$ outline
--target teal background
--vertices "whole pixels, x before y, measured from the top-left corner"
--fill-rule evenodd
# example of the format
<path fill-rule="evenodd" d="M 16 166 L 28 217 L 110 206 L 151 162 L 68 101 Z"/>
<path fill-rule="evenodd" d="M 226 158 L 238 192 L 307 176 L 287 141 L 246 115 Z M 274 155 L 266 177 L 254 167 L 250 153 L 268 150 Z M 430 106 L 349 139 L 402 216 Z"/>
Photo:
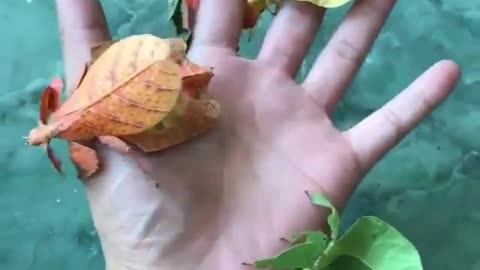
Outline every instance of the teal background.
<path fill-rule="evenodd" d="M 478 134 L 480 130 L 479 90 L 480 82 L 480 3 L 476 0 L 438 0 L 422 1 L 404 0 L 398 2 L 375 46 L 336 112 L 334 118 L 340 128 L 351 126 L 389 100 L 425 69 L 439 59 L 448 58 L 456 60 L 463 68 L 462 81 L 450 98 L 407 137 L 372 170 L 351 200 L 344 214 L 344 226 L 350 224 L 361 215 L 376 215 L 394 225 L 417 246 L 424 260 L 425 269 L 445 270 L 450 269 L 480 270 L 480 253 L 477 242 L 480 238 L 480 212 L 477 207 L 480 194 L 480 159 Z M 22 138 L 36 122 L 39 94 L 52 76 L 61 75 L 62 64 L 54 2 L 50 0 L 1 0 L 0 5 L 0 23 L 2 27 L 0 87 L 0 174 L 0 269 L 25 270 L 67 269 L 72 270 L 103 269 L 102 253 L 93 227 L 81 184 L 76 180 L 70 166 L 67 179 L 63 180 L 55 175 L 42 151 L 24 146 Z M 166 1 L 142 0 L 104 0 L 104 5 L 112 33 L 117 38 L 136 33 L 153 33 L 159 35 L 172 35 L 172 29 L 166 21 Z M 300 77 L 304 75 L 342 17 L 347 8 L 341 8 L 327 14 L 324 25 L 302 67 Z M 242 39 L 242 53 L 250 58 L 255 56 L 271 18 L 265 15 L 250 44 Z M 56 149 L 65 149 L 61 142 L 53 144 Z"/>

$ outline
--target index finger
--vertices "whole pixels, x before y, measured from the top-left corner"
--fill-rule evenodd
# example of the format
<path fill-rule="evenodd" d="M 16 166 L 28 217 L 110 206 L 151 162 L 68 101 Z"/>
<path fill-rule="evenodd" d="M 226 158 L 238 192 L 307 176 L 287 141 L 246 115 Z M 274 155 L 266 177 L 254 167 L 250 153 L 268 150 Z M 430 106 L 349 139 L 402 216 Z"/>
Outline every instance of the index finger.
<path fill-rule="evenodd" d="M 111 39 L 108 29 L 107 24 L 103 10 L 98 0 L 56 0 L 56 6 L 60 33 L 67 84 L 67 88 L 70 90 L 75 82 L 79 73 L 83 69 L 84 64 L 90 60 L 90 50 L 91 46 L 97 43 Z"/>
<path fill-rule="evenodd" d="M 196 47 L 203 47 L 207 46 L 219 48 L 228 49 L 235 53 L 240 36 L 242 27 L 244 9 L 246 4 L 246 0 L 199 0 L 199 9 L 194 16 L 195 18 L 195 24 L 192 44 Z"/>

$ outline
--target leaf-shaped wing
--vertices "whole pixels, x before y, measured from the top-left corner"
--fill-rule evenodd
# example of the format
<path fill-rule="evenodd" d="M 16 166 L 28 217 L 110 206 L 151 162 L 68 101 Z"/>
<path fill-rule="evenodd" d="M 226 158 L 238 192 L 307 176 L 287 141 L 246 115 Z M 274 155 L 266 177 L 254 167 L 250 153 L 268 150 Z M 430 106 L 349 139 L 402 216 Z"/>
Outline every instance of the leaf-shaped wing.
<path fill-rule="evenodd" d="M 54 77 L 51 82 L 44 90 L 41 96 L 39 112 L 39 116 L 40 120 L 43 124 L 47 124 L 48 119 L 50 115 L 56 111 L 60 107 L 61 92 L 63 87 L 63 83 L 61 79 L 57 77 Z"/>

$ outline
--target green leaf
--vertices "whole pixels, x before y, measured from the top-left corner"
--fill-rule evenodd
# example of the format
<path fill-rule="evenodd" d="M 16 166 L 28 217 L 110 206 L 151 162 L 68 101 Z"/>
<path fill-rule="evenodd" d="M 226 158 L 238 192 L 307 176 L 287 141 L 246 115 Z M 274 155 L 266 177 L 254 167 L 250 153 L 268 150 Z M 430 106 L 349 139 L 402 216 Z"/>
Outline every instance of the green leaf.
<path fill-rule="evenodd" d="M 373 270 L 363 262 L 360 260 L 354 257 L 343 255 L 338 257 L 332 262 L 332 263 L 325 268 L 321 269 L 324 270 Z"/>
<path fill-rule="evenodd" d="M 297 244 L 290 247 L 274 257 L 258 260 L 254 263 L 257 268 L 265 268 L 270 267 L 274 270 L 287 270 L 301 268 L 310 268 L 312 267 L 317 254 L 315 253 L 318 249 L 316 245 L 310 242 L 305 243 Z"/>
<path fill-rule="evenodd" d="M 191 31 L 188 29 L 184 29 L 177 35 L 184 40 L 185 40 L 185 42 L 189 43 L 189 41 L 191 37 Z"/>
<path fill-rule="evenodd" d="M 331 264 L 324 268 L 321 269 L 324 270 L 340 270 L 338 269 L 345 270 L 373 270 L 370 267 L 360 260 L 354 257 L 348 256 L 341 256 L 337 258 Z"/>
<path fill-rule="evenodd" d="M 181 12 L 181 8 L 182 0 L 168 0 L 167 5 L 168 3 L 168 19 L 169 21 L 172 20 L 176 13 L 177 12 Z"/>
<path fill-rule="evenodd" d="M 187 51 L 190 46 L 191 40 L 191 31 L 188 29 L 183 28 L 183 23 L 182 4 L 182 0 L 168 0 L 168 20 L 172 22 L 173 26 L 174 26 L 176 35 L 184 40 L 187 44 Z"/>
<path fill-rule="evenodd" d="M 181 8 L 182 8 L 182 0 L 168 0 L 168 9 L 169 13 L 168 20 L 172 22 L 175 29 L 177 35 L 179 35 L 184 31 L 185 31 L 183 27 L 183 20 L 182 16 L 183 16 Z"/>
<path fill-rule="evenodd" d="M 335 208 L 328 199 L 328 198 L 323 195 L 320 193 L 315 193 L 311 196 L 311 200 L 313 204 L 320 206 L 326 207 L 331 209 L 331 213 L 328 217 L 328 223 L 330 228 L 331 234 L 330 238 L 334 241 L 337 239 L 339 231 L 340 221 L 340 217 L 336 209 Z"/>
<path fill-rule="evenodd" d="M 423 270 L 420 256 L 414 245 L 392 226 L 376 217 L 370 216 L 359 218 L 350 228 L 346 233 L 331 246 L 324 256 L 316 264 L 316 269 L 323 269 L 330 264 L 337 258 L 342 255 L 352 256 L 362 261 L 373 270 Z"/>
<path fill-rule="evenodd" d="M 321 7 L 330 8 L 334 8 L 339 7 L 346 4 L 353 0 L 298 0 L 296 1 L 308 2 Z"/>

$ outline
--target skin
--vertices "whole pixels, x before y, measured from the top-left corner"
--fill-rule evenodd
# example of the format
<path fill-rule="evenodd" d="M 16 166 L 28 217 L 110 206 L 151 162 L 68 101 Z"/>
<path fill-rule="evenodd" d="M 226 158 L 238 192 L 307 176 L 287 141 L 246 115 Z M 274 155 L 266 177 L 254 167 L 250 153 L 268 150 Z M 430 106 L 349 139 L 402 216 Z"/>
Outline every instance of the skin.
<path fill-rule="evenodd" d="M 222 115 L 217 127 L 206 136 L 160 153 L 149 154 L 139 153 L 120 154 L 101 145 L 97 147 L 106 165 L 102 173 L 85 183 L 86 193 L 105 256 L 107 269 L 249 269 L 240 262 L 250 262 L 260 257 L 273 255 L 286 245 L 279 239 L 306 229 L 325 228 L 327 211 L 310 205 L 304 190 L 324 192 L 340 210 L 366 173 L 424 117 L 432 111 L 452 91 L 460 76 L 460 68 L 453 61 L 443 60 L 435 64 L 385 105 L 350 129 L 342 131 L 334 127 L 330 119 L 330 114 L 358 69 L 395 2 L 391 0 L 357 1 L 328 44 L 319 55 L 307 78 L 300 84 L 295 83 L 293 78 L 323 17 L 324 10 L 307 3 L 287 3 L 273 21 L 257 59 L 249 60 L 235 56 L 242 19 L 243 0 L 203 0 L 198 15 L 190 57 L 196 63 L 213 66 L 216 73 L 211 85 L 211 93 L 222 105 Z M 73 84 L 79 71 L 89 56 L 89 45 L 109 38 L 103 13 L 97 1 L 58 0 L 57 4 L 68 83 Z M 291 42 L 285 42 L 286 35 Z"/>

